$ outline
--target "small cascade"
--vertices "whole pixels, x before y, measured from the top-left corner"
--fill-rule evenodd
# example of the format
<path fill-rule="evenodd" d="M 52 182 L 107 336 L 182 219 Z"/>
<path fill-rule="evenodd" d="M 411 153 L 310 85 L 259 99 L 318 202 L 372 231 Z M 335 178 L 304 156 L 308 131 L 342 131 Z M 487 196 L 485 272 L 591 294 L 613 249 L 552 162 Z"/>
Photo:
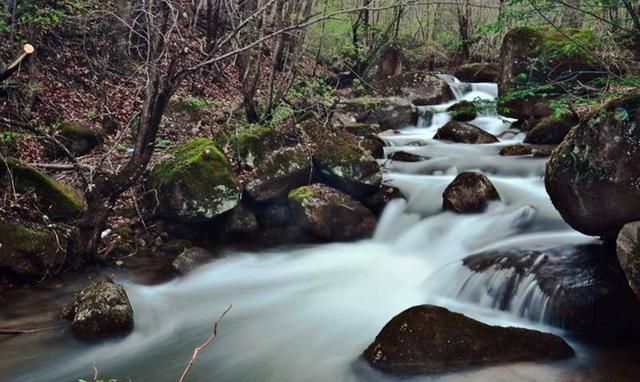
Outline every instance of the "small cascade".
<path fill-rule="evenodd" d="M 447 74 L 439 74 L 438 77 L 447 82 L 453 93 L 456 100 L 460 100 L 464 99 L 465 94 L 470 93 L 473 89 L 472 85 L 468 83 L 464 83 L 460 81 L 455 77 L 451 75 Z"/>

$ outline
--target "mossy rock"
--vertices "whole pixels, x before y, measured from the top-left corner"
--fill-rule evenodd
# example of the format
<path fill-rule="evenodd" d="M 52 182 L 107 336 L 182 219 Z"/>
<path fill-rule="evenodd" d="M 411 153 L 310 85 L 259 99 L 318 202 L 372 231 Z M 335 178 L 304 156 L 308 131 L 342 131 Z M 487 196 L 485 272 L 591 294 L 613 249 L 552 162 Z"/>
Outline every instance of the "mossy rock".
<path fill-rule="evenodd" d="M 455 77 L 464 82 L 497 82 L 499 67 L 497 64 L 487 63 L 472 63 L 468 64 L 462 65 L 455 70 Z"/>
<path fill-rule="evenodd" d="M 357 201 L 352 199 L 347 195 L 324 184 L 314 184 L 309 186 L 305 186 L 292 190 L 288 195 L 293 215 L 293 224 L 297 227 L 301 228 L 317 240 L 326 241 L 346 241 L 364 238 L 372 235 L 376 225 L 376 219 L 372 212 Z"/>
<path fill-rule="evenodd" d="M 33 279 L 40 279 L 48 275 L 54 274 L 61 268 L 65 258 L 65 254 L 60 248 L 64 243 L 59 244 L 53 233 L 35 230 L 19 224 L 4 223 L 0 223 L 0 269 L 4 269 L 18 276 Z"/>
<path fill-rule="evenodd" d="M 301 124 L 301 129 L 304 130 L 313 148 L 312 154 L 315 167 L 324 182 L 355 198 L 375 192 L 380 187 L 382 180 L 382 174 L 378 163 L 370 154 L 358 146 L 356 138 L 351 139 L 334 134 L 317 121 L 309 120 Z"/>
<path fill-rule="evenodd" d="M 359 124 L 378 125 L 380 130 L 394 129 L 416 124 L 418 120 L 418 112 L 416 107 L 410 102 L 405 99 L 397 97 L 362 97 L 348 100 L 344 102 L 340 105 L 345 112 L 353 113 L 356 121 Z"/>
<path fill-rule="evenodd" d="M 420 99 L 422 104 L 429 104 L 431 105 L 444 103 L 455 99 L 454 95 L 447 82 L 442 79 L 435 74 L 422 71 L 414 71 L 400 74 L 376 83 L 376 87 L 381 94 L 385 96 L 398 96 L 412 100 Z"/>
<path fill-rule="evenodd" d="M 246 184 L 245 190 L 252 200 L 260 202 L 265 202 L 274 199 L 286 197 L 287 193 L 292 189 L 308 183 L 311 172 L 311 159 L 301 144 L 297 146 L 285 148 L 277 150 L 264 160 L 251 175 Z"/>
<path fill-rule="evenodd" d="M 472 102 L 468 101 L 461 101 L 449 107 L 446 111 L 451 114 L 452 120 L 457 121 L 464 122 L 468 122 L 473 120 L 477 117 L 478 113 L 478 109 L 476 105 Z"/>
<path fill-rule="evenodd" d="M 205 220 L 212 219 L 234 208 L 240 200 L 240 191 L 238 181 L 226 157 L 210 139 L 204 138 L 197 138 L 175 149 L 173 153 L 174 158 L 159 164 L 153 169 L 151 176 L 151 186 L 157 190 L 159 202 L 158 214 L 163 217 L 171 219 L 188 220 Z"/>
<path fill-rule="evenodd" d="M 23 162 L 10 158 L 7 161 L 8 166 L 12 173 L 13 179 L 17 187 L 24 192 L 33 191 L 38 197 L 39 201 L 48 217 L 55 220 L 62 220 L 74 218 L 80 215 L 86 208 L 84 200 L 80 193 L 69 186 L 52 178 L 31 166 Z M 0 166 L 0 177 L 6 177 L 6 166 Z"/>
<path fill-rule="evenodd" d="M 103 135 L 87 126 L 74 122 L 65 122 L 58 126 L 58 132 L 56 136 L 59 141 L 73 154 L 78 155 L 84 155 L 103 142 Z M 53 156 L 60 156 L 63 154 L 61 148 L 53 146 L 52 149 Z"/>
<path fill-rule="evenodd" d="M 573 126 L 577 125 L 580 122 L 578 116 L 571 112 L 567 112 L 558 116 L 552 115 L 554 116 L 545 117 L 528 132 L 524 142 L 534 144 L 558 144 L 562 142 Z"/>

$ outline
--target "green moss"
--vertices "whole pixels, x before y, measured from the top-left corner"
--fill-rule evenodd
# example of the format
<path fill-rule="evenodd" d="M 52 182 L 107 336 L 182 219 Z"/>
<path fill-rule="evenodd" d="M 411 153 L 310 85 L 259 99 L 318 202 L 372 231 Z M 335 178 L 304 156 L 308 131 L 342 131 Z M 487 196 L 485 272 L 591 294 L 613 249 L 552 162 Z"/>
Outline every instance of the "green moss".
<path fill-rule="evenodd" d="M 314 198 L 315 194 L 312 186 L 304 186 L 293 190 L 288 193 L 288 198 L 294 201 L 301 203 L 306 200 Z"/>
<path fill-rule="evenodd" d="M 58 252 L 58 244 L 54 235 L 50 233 L 34 230 L 19 224 L 0 223 L 0 267 L 24 276 L 40 278 L 59 268 L 64 258 Z"/>
<path fill-rule="evenodd" d="M 22 190 L 35 192 L 41 202 L 46 208 L 46 212 L 48 216 L 54 219 L 62 219 L 76 217 L 85 209 L 84 201 L 81 195 L 75 190 L 66 184 L 59 182 L 36 169 L 24 163 L 14 159 L 8 159 L 7 162 L 17 186 Z"/>
<path fill-rule="evenodd" d="M 250 125 L 244 126 L 238 130 L 238 132 L 229 139 L 228 143 L 232 150 L 233 150 L 243 158 L 249 155 L 250 153 L 259 158 L 263 157 L 264 143 L 266 139 L 273 135 L 273 129 L 269 127 L 254 124 Z"/>
<path fill-rule="evenodd" d="M 162 208 L 167 209 L 167 213 L 171 215 L 201 217 L 210 218 L 230 209 L 236 205 L 239 198 L 238 182 L 226 157 L 210 139 L 204 138 L 197 138 L 174 150 L 174 159 L 161 163 L 153 169 L 151 177 L 152 185 L 158 190 Z"/>
<path fill-rule="evenodd" d="M 47 251 L 48 247 L 52 244 L 56 249 L 55 240 L 51 234 L 37 231 L 18 224 L 4 224 L 0 223 L 0 241 L 2 244 L 1 248 L 6 251 L 17 251 L 30 254 L 35 254 Z"/>

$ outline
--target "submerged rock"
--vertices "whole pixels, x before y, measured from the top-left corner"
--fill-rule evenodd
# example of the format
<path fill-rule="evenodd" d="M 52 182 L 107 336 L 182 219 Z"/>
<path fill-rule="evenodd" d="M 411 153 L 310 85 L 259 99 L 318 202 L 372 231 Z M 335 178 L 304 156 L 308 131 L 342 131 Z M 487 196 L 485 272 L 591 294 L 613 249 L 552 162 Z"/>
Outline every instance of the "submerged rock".
<path fill-rule="evenodd" d="M 433 105 L 445 103 L 455 99 L 454 95 L 447 82 L 442 79 L 435 74 L 419 71 L 421 72 L 410 72 L 397 75 L 377 83 L 376 88 L 383 94 L 390 96 L 399 96 L 414 101 L 416 105 Z"/>
<path fill-rule="evenodd" d="M 0 271 L 7 271 L 16 276 L 28 279 L 38 280 L 56 273 L 61 269 L 66 257 L 63 247 L 64 243 L 58 244 L 53 233 L 38 231 L 19 224 L 5 223 L 0 223 Z"/>
<path fill-rule="evenodd" d="M 476 126 L 468 123 L 455 121 L 450 121 L 438 130 L 434 138 L 441 140 L 447 140 L 458 143 L 477 144 L 486 144 L 499 142 L 498 138 Z"/>
<path fill-rule="evenodd" d="M 355 198 L 359 198 L 372 193 L 379 189 L 382 182 L 382 174 L 378 162 L 371 155 L 349 139 L 337 135 L 328 130 L 319 122 L 310 120 L 303 123 L 301 127 L 306 133 L 313 147 L 312 154 L 315 167 L 323 182 Z"/>
<path fill-rule="evenodd" d="M 475 172 L 463 172 L 457 176 L 454 180 L 445 190 L 443 194 L 443 208 L 457 213 L 476 213 L 484 211 L 487 208 L 489 201 L 500 200 L 500 196 L 491 182 L 485 175 Z"/>
<path fill-rule="evenodd" d="M 301 187 L 290 192 L 289 198 L 294 216 L 294 225 L 301 227 L 319 239 L 329 241 L 345 241 L 363 238 L 373 234 L 377 222 L 375 216 L 365 207 L 345 194 L 330 187 L 322 184 L 313 184 L 313 185 Z"/>
<path fill-rule="evenodd" d="M 630 286 L 638 298 L 640 298 L 640 222 L 633 222 L 625 225 L 620 232 L 617 239 L 617 256 L 621 266 L 627 277 Z"/>
<path fill-rule="evenodd" d="M 7 168 L 11 171 L 13 180 L 17 188 L 28 193 L 32 191 L 37 195 L 39 204 L 43 207 L 45 214 L 50 218 L 56 220 L 65 220 L 77 217 L 85 210 L 85 203 L 83 198 L 79 192 L 71 187 L 63 183 L 56 180 L 33 167 L 23 162 L 10 158 L 6 160 L 7 166 L 1 165 L 0 168 L 0 179 L 6 176 Z"/>
<path fill-rule="evenodd" d="M 469 63 L 461 66 L 457 68 L 454 75 L 462 82 L 488 82 L 493 83 L 497 82 L 498 77 L 499 65 L 491 63 Z"/>
<path fill-rule="evenodd" d="M 536 144 L 558 144 L 562 142 L 573 126 L 577 125 L 579 122 L 578 116 L 573 113 L 567 113 L 559 117 L 549 116 L 544 118 L 531 129 L 528 132 L 524 141 L 525 143 Z"/>
<path fill-rule="evenodd" d="M 192 221 L 200 221 L 212 219 L 234 208 L 240 200 L 239 184 L 226 157 L 211 140 L 204 138 L 197 138 L 178 148 L 173 152 L 174 158 L 159 164 L 154 168 L 151 177 L 151 185 L 157 190 L 159 203 L 158 214 L 164 218 Z"/>
<path fill-rule="evenodd" d="M 198 266 L 210 261 L 215 258 L 215 255 L 204 249 L 199 247 L 191 247 L 186 249 L 172 262 L 172 266 L 178 274 L 185 274 L 193 270 Z"/>
<path fill-rule="evenodd" d="M 133 311 L 124 288 L 110 280 L 106 280 L 94 283 L 77 294 L 73 302 L 63 310 L 63 316 L 72 321 L 71 325 L 72 333 L 76 338 L 84 340 L 94 340 L 109 337 L 127 335 L 133 328 L 134 324 Z"/>
<path fill-rule="evenodd" d="M 431 374 L 448 372 L 465 368 L 512 362 L 571 359 L 575 354 L 573 349 L 561 338 L 552 334 L 520 328 L 491 326 L 443 308 L 431 305 L 422 305 L 413 307 L 399 314 L 386 324 L 375 340 L 365 351 L 363 355 L 370 365 L 383 372 L 405 374 Z"/>
<path fill-rule="evenodd" d="M 449 107 L 446 111 L 451 114 L 452 120 L 462 122 L 466 122 L 474 120 L 477 116 L 477 109 L 476 105 L 472 102 L 466 101 L 461 101 Z"/>
<path fill-rule="evenodd" d="M 279 149 L 267 157 L 257 168 L 255 172 L 251 174 L 245 186 L 245 191 L 254 201 L 263 202 L 273 199 L 286 197 L 289 191 L 304 184 L 308 184 L 311 172 L 311 161 L 310 152 L 308 155 L 302 146 L 298 146 Z"/>
<path fill-rule="evenodd" d="M 634 94 L 612 101 L 593 113 L 575 127 L 553 153 L 546 166 L 545 185 L 553 204 L 567 223 L 577 230 L 588 235 L 595 235 L 615 239 L 622 226 L 627 223 L 640 220 L 640 131 L 637 127 L 640 122 L 640 95 Z"/>
<path fill-rule="evenodd" d="M 396 151 L 389 155 L 389 159 L 393 161 L 408 162 L 418 162 L 423 161 L 428 159 L 428 158 L 415 154 L 406 152 L 404 151 Z"/>
<path fill-rule="evenodd" d="M 640 302 L 629 287 L 616 256 L 614 246 L 595 245 L 570 245 L 541 250 L 512 249 L 491 251 L 470 256 L 464 259 L 463 264 L 478 275 L 486 273 L 488 281 L 498 271 L 501 275 L 501 285 L 483 284 L 484 290 L 478 292 L 493 299 L 492 306 L 502 310 L 515 310 L 515 300 L 524 298 L 523 293 L 535 284 L 545 298 L 542 305 L 529 303 L 524 311 L 516 312 L 532 319 L 543 319 L 546 323 L 593 337 L 604 337 L 618 335 L 640 334 Z M 477 285 L 470 280 L 469 285 Z"/>

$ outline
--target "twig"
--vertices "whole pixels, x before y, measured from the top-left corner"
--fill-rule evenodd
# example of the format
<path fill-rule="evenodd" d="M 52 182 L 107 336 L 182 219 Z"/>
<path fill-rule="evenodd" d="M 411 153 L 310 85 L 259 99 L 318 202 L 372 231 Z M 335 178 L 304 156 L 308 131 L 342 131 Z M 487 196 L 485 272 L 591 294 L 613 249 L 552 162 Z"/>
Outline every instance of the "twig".
<path fill-rule="evenodd" d="M 192 356 L 189 362 L 184 370 L 182 375 L 179 380 L 179 382 L 184 382 L 187 376 L 198 357 L 200 352 L 213 342 L 217 336 L 217 332 L 218 326 L 223 320 L 226 315 L 231 309 L 233 305 L 229 305 L 214 324 L 213 327 L 213 332 L 205 342 L 199 346 L 194 349 Z"/>

